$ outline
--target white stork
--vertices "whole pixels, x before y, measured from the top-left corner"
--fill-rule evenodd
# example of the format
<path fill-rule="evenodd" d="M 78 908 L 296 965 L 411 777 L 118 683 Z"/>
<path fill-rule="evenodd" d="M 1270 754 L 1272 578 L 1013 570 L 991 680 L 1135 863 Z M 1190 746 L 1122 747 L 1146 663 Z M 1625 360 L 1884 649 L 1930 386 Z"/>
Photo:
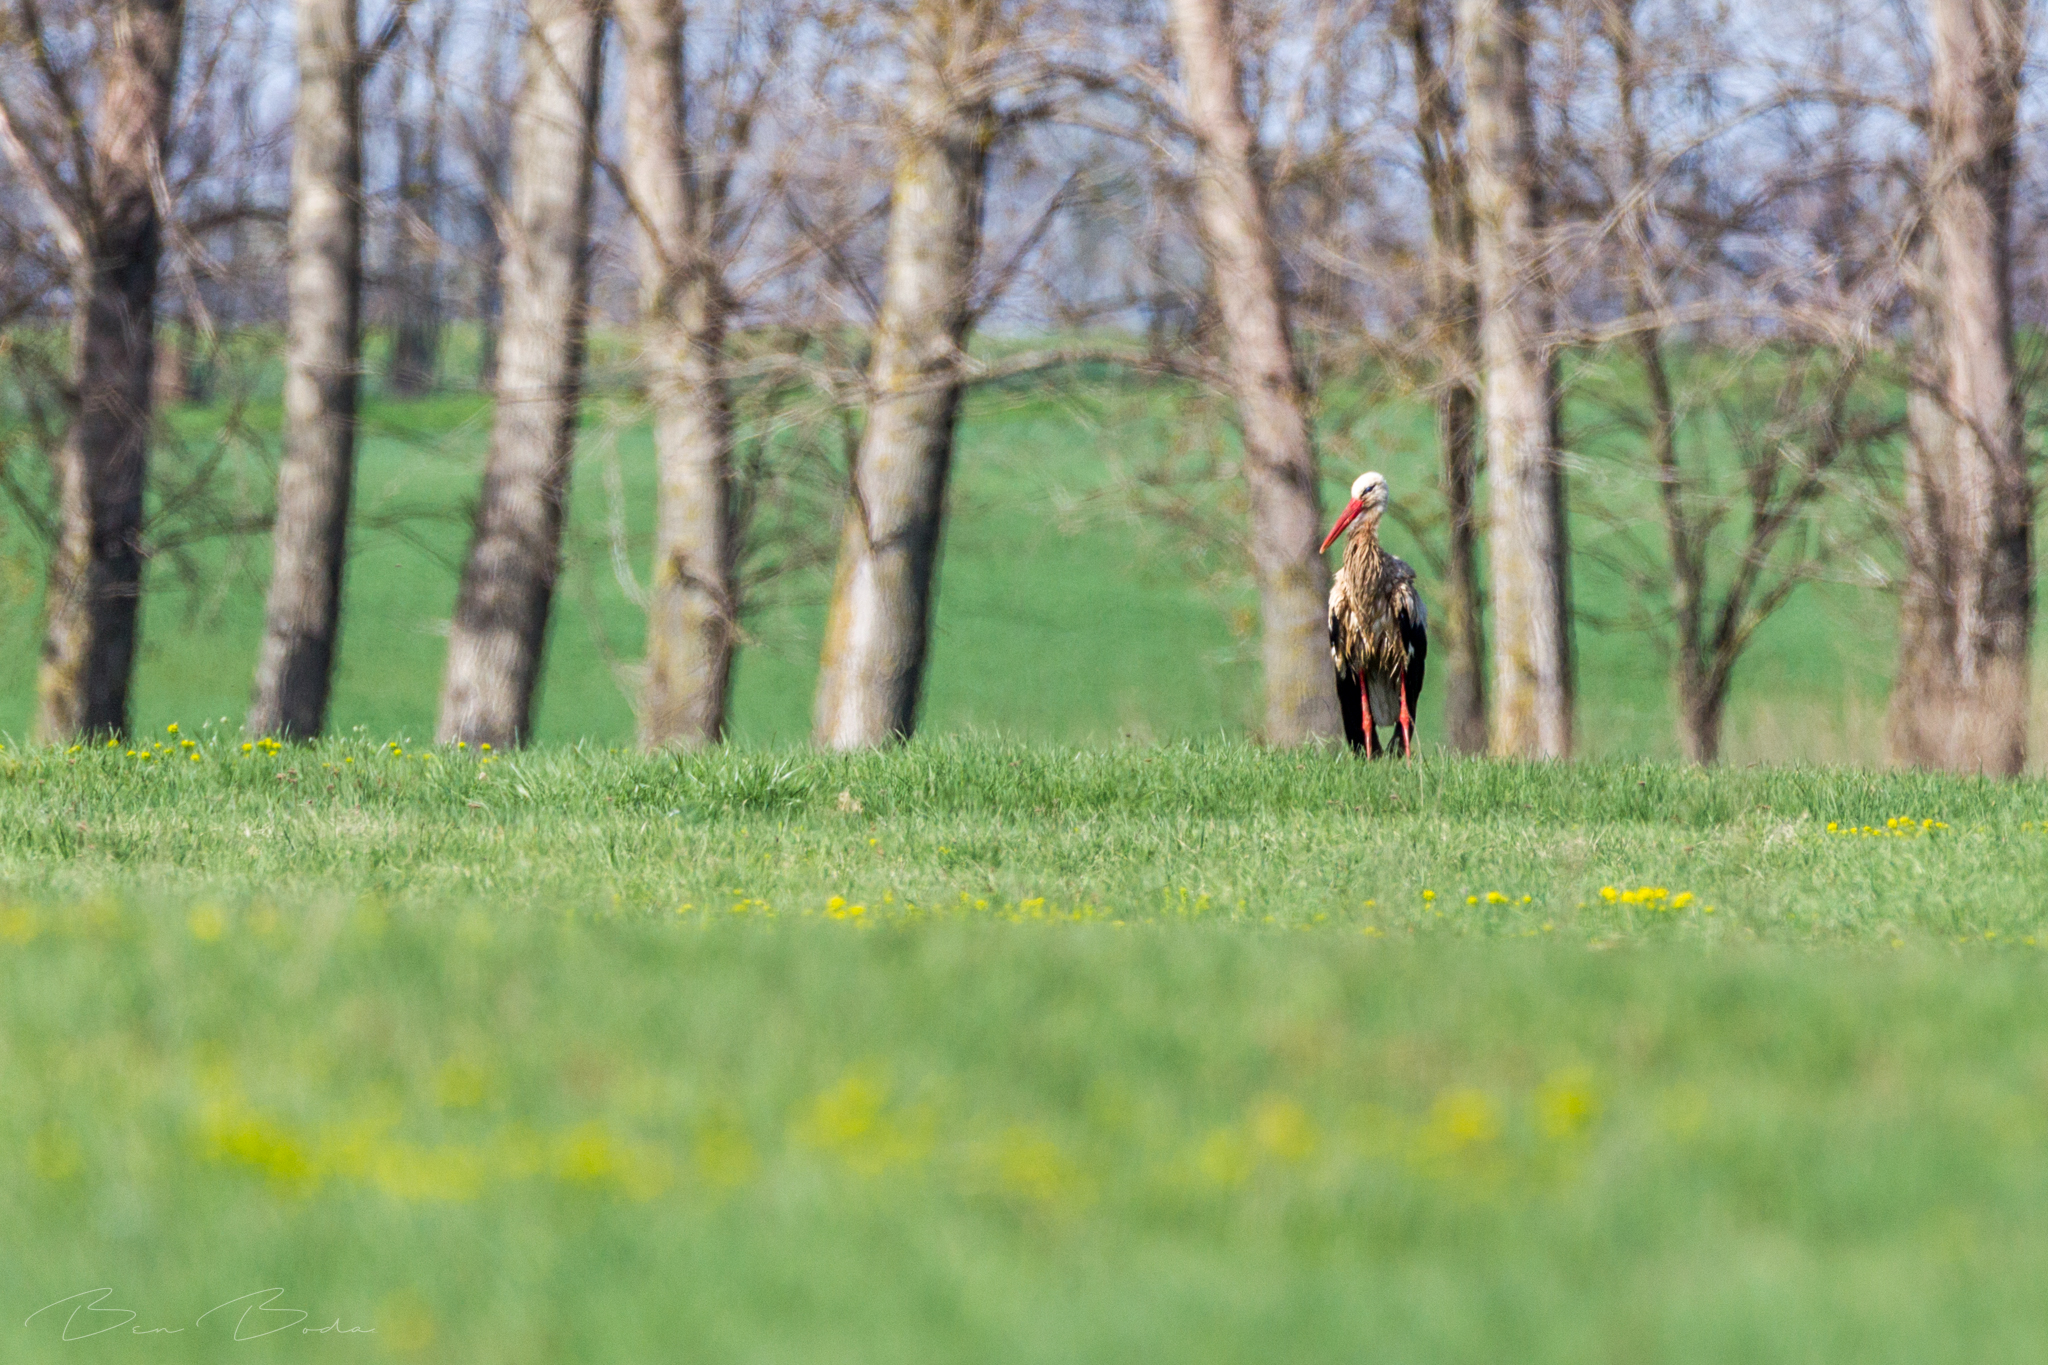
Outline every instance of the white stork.
<path fill-rule="evenodd" d="M 1349 744 L 1375 758 L 1383 753 L 1377 733 L 1379 726 L 1394 725 L 1404 756 L 1413 756 L 1413 717 L 1423 684 L 1427 643 L 1427 614 L 1409 565 L 1381 548 L 1376 530 L 1388 501 L 1388 484 L 1379 472 L 1366 472 L 1353 483 L 1350 501 L 1321 545 L 1323 552 L 1349 527 L 1355 526 L 1329 596 L 1329 633 L 1339 699 Z"/>

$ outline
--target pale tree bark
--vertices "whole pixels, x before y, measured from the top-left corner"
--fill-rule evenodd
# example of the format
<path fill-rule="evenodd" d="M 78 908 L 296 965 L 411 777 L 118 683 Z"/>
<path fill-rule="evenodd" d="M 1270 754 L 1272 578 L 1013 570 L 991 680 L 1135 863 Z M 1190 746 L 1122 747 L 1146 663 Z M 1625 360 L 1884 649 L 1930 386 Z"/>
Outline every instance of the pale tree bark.
<path fill-rule="evenodd" d="M 731 406 L 720 368 L 727 304 L 712 253 L 712 209 L 699 190 L 682 116 L 684 107 L 684 15 L 681 0 L 613 0 L 625 67 L 626 180 L 636 221 L 641 274 L 642 338 L 653 410 L 658 481 L 653 585 L 648 604 L 646 672 L 640 702 L 640 737 L 646 747 L 705 745 L 721 739 L 736 622 L 732 579 Z"/>
<path fill-rule="evenodd" d="M 1898 762 L 1965 772 L 2015 774 L 2025 766 L 2030 680 L 2032 490 L 2028 477 L 2014 371 L 2010 263 L 2011 202 L 2026 9 L 2018 0 L 1927 0 L 1933 69 L 1926 198 L 1932 277 L 1923 282 L 1925 316 L 1918 338 L 1931 345 L 1918 364 L 1936 402 L 1915 411 L 1907 509 L 1909 563 L 1898 672 L 1890 712 L 1892 753 Z"/>
<path fill-rule="evenodd" d="M 98 112 L 89 137 L 78 195 L 68 207 L 51 195 L 45 201 L 69 220 L 55 225 L 72 252 L 72 411 L 68 431 L 54 458 L 60 532 L 48 572 L 45 637 L 38 679 L 37 734 L 47 742 L 126 732 L 144 559 L 142 520 L 151 424 L 157 278 L 163 234 L 152 176 L 164 158 L 182 37 L 183 9 L 175 0 L 123 0 L 94 9 L 101 36 Z M 28 152 L 10 118 L 10 150 L 19 156 Z"/>
<path fill-rule="evenodd" d="M 1475 506 L 1478 426 L 1479 312 L 1474 270 L 1472 217 L 1463 146 L 1463 114 L 1437 56 L 1439 40 L 1432 34 L 1426 0 L 1400 0 L 1395 17 L 1410 49 L 1417 95 L 1417 135 L 1429 201 L 1431 230 L 1428 283 L 1432 346 L 1438 369 L 1436 407 L 1441 489 L 1448 523 L 1444 578 L 1435 623 L 1445 661 L 1445 723 L 1448 741 L 1460 753 L 1484 753 L 1487 747 L 1486 668 L 1477 569 L 1478 519 Z M 1445 26 L 1456 32 L 1445 5 Z"/>
<path fill-rule="evenodd" d="M 1467 102 L 1467 150 L 1479 302 L 1490 516 L 1489 540 L 1494 666 L 1492 752 L 1504 756 L 1564 758 L 1572 752 L 1573 690 L 1563 478 L 1556 438 L 1556 388 L 1547 338 L 1551 318 L 1547 279 L 1541 256 L 1542 205 L 1528 62 L 1527 0 L 1457 0 L 1458 44 Z"/>
<path fill-rule="evenodd" d="M 973 277 L 980 246 L 987 155 L 997 127 L 980 68 L 996 11 L 997 0 L 919 0 L 909 21 L 906 79 L 884 269 L 884 287 L 869 373 L 870 408 L 855 458 L 821 660 L 812 737 L 821 746 L 845 750 L 878 745 L 912 733 L 921 692 L 960 385 L 960 359 L 972 318 Z"/>
<path fill-rule="evenodd" d="M 523 80 L 514 111 L 503 334 L 499 353 L 494 427 L 472 542 L 458 593 L 437 726 L 438 740 L 506 747 L 527 741 L 560 555 L 560 540 L 580 396 L 587 316 L 588 239 L 603 27 L 596 9 L 582 0 L 533 0 L 523 49 Z"/>
<path fill-rule="evenodd" d="M 280 470 L 265 628 L 247 726 L 252 733 L 302 739 L 317 737 L 325 727 L 338 634 L 347 523 L 353 487 L 358 397 L 361 266 L 360 60 L 356 0 L 297 0 L 299 96 L 295 117 L 288 227 L 289 334 L 284 398 L 286 447 Z"/>
<path fill-rule="evenodd" d="M 1251 548 L 1260 596 L 1265 700 L 1264 739 L 1286 746 L 1343 734 L 1328 653 L 1328 563 L 1315 551 L 1323 532 L 1315 455 L 1306 414 L 1306 396 L 1295 362 L 1253 131 L 1243 109 L 1227 0 L 1172 0 L 1169 16 L 1188 120 L 1197 140 L 1196 211 L 1226 340 L 1228 366 L 1243 440 L 1250 500 Z"/>

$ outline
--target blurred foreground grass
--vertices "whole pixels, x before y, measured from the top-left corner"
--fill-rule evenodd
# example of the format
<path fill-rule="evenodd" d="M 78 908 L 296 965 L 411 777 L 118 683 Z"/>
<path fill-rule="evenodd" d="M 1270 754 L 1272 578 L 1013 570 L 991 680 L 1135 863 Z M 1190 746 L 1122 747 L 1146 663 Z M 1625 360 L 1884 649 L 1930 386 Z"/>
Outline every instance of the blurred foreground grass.
<path fill-rule="evenodd" d="M 844 759 L 776 749 L 669 759 L 582 749 L 490 757 L 346 743 L 268 754 L 204 732 L 163 737 L 150 752 L 0 753 L 0 1152 L 1 1359 L 295 1360 L 312 1353 L 454 1361 L 849 1360 L 1931 1361 L 2033 1358 L 2047 1348 L 2048 991 L 2043 991 L 2048 788 L 1813 769 L 1703 773 L 1656 765 L 1365 764 L 1228 745 L 1085 752 L 962 740 Z M 283 1313 L 208 1308 L 270 1286 Z M 102 1314 L 42 1306 L 105 1286 Z"/>

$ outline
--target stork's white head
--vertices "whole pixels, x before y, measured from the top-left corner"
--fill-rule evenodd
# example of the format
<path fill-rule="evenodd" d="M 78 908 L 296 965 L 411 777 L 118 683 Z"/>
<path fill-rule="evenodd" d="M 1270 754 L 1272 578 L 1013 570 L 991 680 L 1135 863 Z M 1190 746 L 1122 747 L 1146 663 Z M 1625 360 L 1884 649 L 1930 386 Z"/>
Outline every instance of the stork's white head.
<path fill-rule="evenodd" d="M 1378 472 L 1370 471 L 1360 475 L 1351 486 L 1351 499 L 1320 547 L 1323 552 L 1355 521 L 1362 521 L 1367 530 L 1375 529 L 1388 501 L 1388 487 L 1385 477 Z"/>

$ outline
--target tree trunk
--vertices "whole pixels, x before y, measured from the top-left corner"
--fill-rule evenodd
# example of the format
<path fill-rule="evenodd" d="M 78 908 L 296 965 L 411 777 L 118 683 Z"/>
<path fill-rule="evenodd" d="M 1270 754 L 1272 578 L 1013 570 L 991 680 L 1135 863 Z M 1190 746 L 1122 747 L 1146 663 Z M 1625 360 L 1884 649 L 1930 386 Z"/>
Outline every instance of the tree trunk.
<path fill-rule="evenodd" d="M 902 130 L 893 185 L 882 304 L 869 373 L 871 405 L 856 455 L 824 642 L 814 714 L 814 742 L 841 750 L 877 745 L 912 733 L 921 691 L 960 384 L 957 364 L 971 321 L 973 275 L 979 250 L 987 153 L 995 131 L 993 113 L 974 68 L 996 8 L 995 0 L 921 0 L 913 16 Z"/>
<path fill-rule="evenodd" d="M 1273 745 L 1290 745 L 1343 734 L 1328 653 L 1329 566 L 1315 550 L 1323 532 L 1315 455 L 1305 411 L 1305 393 L 1295 364 L 1252 129 L 1240 102 L 1238 65 L 1229 29 L 1228 0 L 1173 0 L 1169 13 L 1174 46 L 1181 67 L 1187 115 L 1200 145 L 1195 204 L 1225 336 L 1232 384 L 1243 439 L 1250 498 L 1252 555 L 1260 594 L 1265 698 L 1264 738 Z"/>
<path fill-rule="evenodd" d="M 1724 675 L 1696 670 L 1681 673 L 1679 693 L 1681 746 L 1688 760 L 1703 767 L 1718 763 L 1727 687 Z"/>
<path fill-rule="evenodd" d="M 476 212 L 481 256 L 476 304 L 479 333 L 476 384 L 479 389 L 494 388 L 497 376 L 497 361 L 502 322 L 502 295 L 503 245 L 494 216 L 486 202 Z"/>
<path fill-rule="evenodd" d="M 1933 278 L 1924 282 L 1926 317 L 1917 339 L 1932 346 L 1917 368 L 1935 385 L 1933 408 L 1923 402 L 1914 413 L 1907 513 L 1909 575 L 1902 615 L 1900 663 L 1890 711 L 1891 745 L 1895 761 L 1962 772 L 2017 774 L 2025 763 L 2030 682 L 2032 492 L 2026 467 L 2014 373 L 2009 242 L 2025 9 L 2013 0 L 1928 0 L 1933 69 L 1927 207 Z"/>
<path fill-rule="evenodd" d="M 441 58 L 451 10 L 443 10 L 423 35 L 415 30 L 430 102 L 424 123 L 416 127 L 403 115 L 399 121 L 398 194 L 400 217 L 397 228 L 393 274 L 397 287 L 397 308 L 386 378 L 391 393 L 414 397 L 433 391 L 437 381 L 442 324 L 440 254 L 441 140 L 446 84 Z M 410 66 L 397 77 L 401 100 Z"/>
<path fill-rule="evenodd" d="M 579 405 L 587 314 L 588 238 L 603 26 L 585 0 L 533 0 L 524 47 L 523 81 L 514 112 L 503 339 L 501 343 L 493 435 L 472 542 L 457 598 L 437 728 L 438 740 L 508 747 L 528 740 L 553 589 L 559 566 L 561 529 Z"/>
<path fill-rule="evenodd" d="M 190 402 L 204 403 L 209 400 L 208 387 L 202 376 L 202 363 L 197 351 L 198 335 L 188 319 L 180 318 L 158 327 L 152 381 L 152 403 L 158 410 Z"/>
<path fill-rule="evenodd" d="M 641 738 L 646 747 L 705 745 L 721 739 L 735 628 L 732 581 L 731 410 L 720 367 L 725 319 L 723 289 L 710 253 L 708 206 L 700 203 L 684 126 L 684 15 L 680 0 L 614 0 L 625 65 L 626 178 L 638 231 L 643 315 L 642 332 L 653 409 L 658 477 L 653 588 L 648 607 L 646 676 L 640 703 Z"/>
<path fill-rule="evenodd" d="M 347 522 L 352 495 L 360 361 L 361 201 L 359 66 L 356 0 L 297 0 L 299 102 L 295 117 L 288 233 L 289 336 L 285 390 L 286 451 L 280 470 L 265 631 L 247 726 L 255 734 L 314 739 L 325 727 L 338 634 Z"/>
<path fill-rule="evenodd" d="M 38 681 L 38 735 L 49 742 L 128 730 L 128 696 L 136 645 L 143 559 L 142 518 L 152 411 L 155 307 L 162 232 L 150 176 L 164 155 L 179 59 L 183 13 L 178 0 L 122 0 L 95 11 L 105 28 L 99 115 L 91 140 L 95 179 L 83 257 L 74 265 L 71 360 L 76 409 L 54 461 L 60 532 L 51 560 L 46 602 L 46 630 Z"/>
<path fill-rule="evenodd" d="M 1430 207 L 1429 301 L 1437 366 L 1437 430 L 1441 463 L 1440 476 L 1448 523 L 1445 574 L 1437 620 L 1445 659 L 1445 725 L 1451 747 L 1462 753 L 1485 753 L 1487 732 L 1484 643 L 1477 571 L 1476 450 L 1478 431 L 1479 312 L 1474 274 L 1472 217 L 1462 140 L 1462 114 L 1440 64 L 1422 0 L 1403 0 L 1397 16 L 1411 49 L 1418 110 L 1417 131 Z"/>
<path fill-rule="evenodd" d="M 1647 323 L 1659 300 L 1656 273 L 1648 248 L 1657 198 L 1651 145 L 1637 106 L 1645 84 L 1637 53 L 1636 0 L 1608 0 L 1602 7 L 1602 26 L 1615 59 L 1615 95 L 1629 172 L 1627 188 L 1633 220 L 1625 225 L 1628 316 L 1638 320 L 1632 339 L 1642 368 L 1650 413 L 1649 437 L 1670 560 L 1670 605 L 1677 647 L 1673 663 L 1679 741 L 1687 759 L 1704 766 L 1718 761 L 1727 687 L 1734 657 L 1721 655 L 1706 639 L 1706 552 L 1687 504 L 1687 481 L 1678 457 L 1679 414 L 1663 347 L 1663 330 Z"/>
<path fill-rule="evenodd" d="M 1556 391 L 1546 335 L 1549 329 L 1548 283 L 1541 259 L 1542 208 L 1530 83 L 1526 0 L 1458 0 L 1458 44 L 1465 75 L 1469 164 L 1479 302 L 1490 507 L 1489 557 L 1494 621 L 1493 752 L 1505 756 L 1564 758 L 1572 751 L 1573 692 L 1563 480 L 1556 440 Z"/>

